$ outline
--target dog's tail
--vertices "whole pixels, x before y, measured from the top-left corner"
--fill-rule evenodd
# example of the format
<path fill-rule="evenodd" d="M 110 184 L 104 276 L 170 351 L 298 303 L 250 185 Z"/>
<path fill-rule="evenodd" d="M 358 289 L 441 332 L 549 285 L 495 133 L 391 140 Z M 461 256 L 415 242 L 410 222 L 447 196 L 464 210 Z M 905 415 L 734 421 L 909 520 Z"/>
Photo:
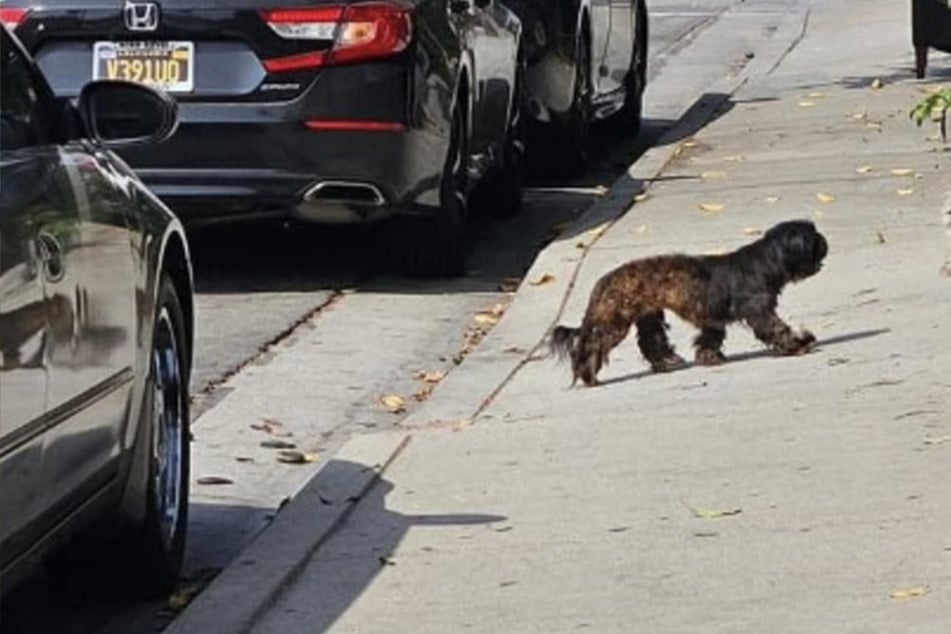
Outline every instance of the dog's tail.
<path fill-rule="evenodd" d="M 551 334 L 550 343 L 550 350 L 557 356 L 559 360 L 570 359 L 574 362 L 579 344 L 581 331 L 580 328 L 575 328 L 559 325 L 554 328 Z"/>

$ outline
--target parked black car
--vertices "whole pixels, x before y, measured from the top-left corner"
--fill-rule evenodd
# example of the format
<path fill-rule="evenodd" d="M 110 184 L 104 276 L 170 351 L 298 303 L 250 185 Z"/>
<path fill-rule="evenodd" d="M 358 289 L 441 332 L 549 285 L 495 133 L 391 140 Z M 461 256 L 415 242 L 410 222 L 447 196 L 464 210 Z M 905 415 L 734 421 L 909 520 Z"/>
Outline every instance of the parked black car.
<path fill-rule="evenodd" d="M 410 272 L 440 274 L 460 273 L 465 259 L 467 203 L 473 188 L 488 177 L 494 194 L 491 207 L 512 210 L 520 201 L 517 76 L 521 23 L 500 0 L 128 0 L 5 0 L 4 17 L 34 55 L 58 95 L 74 96 L 90 78 L 119 78 L 162 86 L 180 101 L 180 128 L 168 143 L 122 153 L 147 184 L 189 224 L 285 214 L 320 223 L 372 222 L 399 213 L 392 241 Z"/>
<path fill-rule="evenodd" d="M 648 14 L 645 0 L 505 0 L 523 22 L 523 45 L 527 61 L 526 90 L 527 110 L 534 124 L 529 144 L 557 172 L 567 174 L 580 172 L 586 164 L 590 123 L 610 119 L 618 131 L 635 137 L 640 128 L 648 58 Z"/>
<path fill-rule="evenodd" d="M 5 28 L 0 28 L 0 393 L 0 591 L 9 590 L 23 571 L 96 522 L 96 535 L 109 543 L 94 566 L 102 570 L 110 560 L 130 575 L 115 578 L 117 584 L 160 590 L 177 578 L 182 560 L 187 522 L 189 393 L 192 341 L 192 275 L 186 240 L 180 222 L 108 148 L 160 141 L 175 130 L 175 101 L 146 87 L 125 82 L 91 82 L 82 87 L 76 109 L 66 99 L 56 99 L 28 55 Z"/>

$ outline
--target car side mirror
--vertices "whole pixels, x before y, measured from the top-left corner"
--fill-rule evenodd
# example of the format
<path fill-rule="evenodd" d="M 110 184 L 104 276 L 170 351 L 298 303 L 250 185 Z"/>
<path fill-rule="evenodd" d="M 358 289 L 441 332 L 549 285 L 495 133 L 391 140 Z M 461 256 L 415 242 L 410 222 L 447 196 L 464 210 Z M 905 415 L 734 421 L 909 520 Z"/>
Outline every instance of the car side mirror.
<path fill-rule="evenodd" d="M 111 148 L 144 143 L 158 143 L 170 138 L 177 126 L 177 103 L 165 93 L 137 83 L 113 80 L 95 80 L 84 85 L 78 99 L 78 109 L 88 135 L 105 146 Z"/>

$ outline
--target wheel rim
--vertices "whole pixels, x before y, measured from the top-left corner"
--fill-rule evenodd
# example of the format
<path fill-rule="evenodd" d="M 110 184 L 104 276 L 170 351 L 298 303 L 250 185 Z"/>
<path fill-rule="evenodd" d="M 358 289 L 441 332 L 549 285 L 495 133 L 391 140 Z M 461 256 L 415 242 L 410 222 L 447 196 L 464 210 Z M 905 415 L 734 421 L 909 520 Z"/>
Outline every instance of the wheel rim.
<path fill-rule="evenodd" d="M 182 451 L 185 425 L 183 402 L 183 384 L 178 346 L 171 318 L 167 309 L 163 308 L 156 323 L 155 343 L 151 358 L 153 380 L 152 477 L 153 503 L 163 545 L 170 551 L 179 528 L 183 470 Z"/>

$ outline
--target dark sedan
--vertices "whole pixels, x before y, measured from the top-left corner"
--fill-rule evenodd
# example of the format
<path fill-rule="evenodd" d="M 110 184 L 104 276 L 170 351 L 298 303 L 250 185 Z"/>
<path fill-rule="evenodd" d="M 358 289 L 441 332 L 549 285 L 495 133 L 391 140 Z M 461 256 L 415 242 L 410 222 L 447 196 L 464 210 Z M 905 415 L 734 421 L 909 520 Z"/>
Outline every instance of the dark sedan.
<path fill-rule="evenodd" d="M 108 148 L 159 141 L 171 134 L 175 125 L 175 101 L 144 86 L 122 82 L 93 82 L 82 88 L 76 109 L 69 101 L 55 98 L 33 62 L 4 27 L 0 32 L 0 387 L 0 591 L 10 590 L 17 576 L 79 534 L 94 536 L 100 557 L 92 560 L 95 570 L 113 569 L 129 574 L 115 577 L 116 584 L 145 589 L 162 589 L 175 580 L 181 567 L 187 521 L 188 470 L 188 389 L 192 343 L 192 276 L 187 246 L 181 224 Z M 96 531 L 80 531 L 100 521 Z"/>
<path fill-rule="evenodd" d="M 180 128 L 168 143 L 122 154 L 155 192 L 173 207 L 187 224 L 287 214 L 318 223 L 371 222 L 400 214 L 389 241 L 410 273 L 452 274 L 461 272 L 467 247 L 466 215 L 470 193 L 481 183 L 493 193 L 485 207 L 507 213 L 519 205 L 520 142 L 517 93 L 520 22 L 499 0 L 386 0 L 363 2 L 340 0 L 64 0 L 6 0 L 2 16 L 31 50 L 58 95 L 74 96 L 90 78 L 118 78 L 161 86 L 180 101 Z"/>
<path fill-rule="evenodd" d="M 640 129 L 643 94 L 646 86 L 648 43 L 648 14 L 645 0 L 506 0 L 523 22 L 523 40 L 527 64 L 526 83 L 526 98 L 535 133 L 530 136 L 529 144 L 557 173 L 572 174 L 582 170 L 586 164 L 590 124 L 594 122 L 610 120 L 615 130 L 635 137 Z"/>

